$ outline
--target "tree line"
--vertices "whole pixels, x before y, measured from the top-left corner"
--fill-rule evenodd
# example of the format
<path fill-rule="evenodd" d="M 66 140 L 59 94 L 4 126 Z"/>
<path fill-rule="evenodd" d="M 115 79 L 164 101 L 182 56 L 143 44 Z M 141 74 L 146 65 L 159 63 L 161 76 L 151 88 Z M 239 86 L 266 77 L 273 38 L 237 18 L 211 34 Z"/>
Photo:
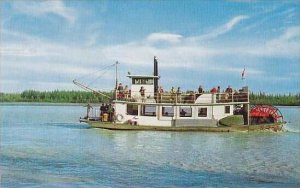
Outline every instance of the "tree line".
<path fill-rule="evenodd" d="M 53 91 L 43 91 L 27 90 L 20 93 L 0 93 L 0 102 L 37 102 L 60 103 L 96 103 L 109 102 L 109 99 L 100 95 L 97 95 L 91 92 L 81 91 L 61 91 L 57 90 Z M 296 106 L 300 106 L 300 93 L 296 94 L 266 94 L 262 92 L 256 93 L 251 92 L 249 98 L 250 96 L 250 103 L 254 105 L 257 104 L 283 105 Z M 109 96 L 113 96 L 113 92 L 105 92 L 103 93 Z"/>
<path fill-rule="evenodd" d="M 21 93 L 0 93 L 0 102 L 38 102 L 59 103 L 94 103 L 103 102 L 107 102 L 110 100 L 106 97 L 104 97 L 101 95 L 95 94 L 91 92 L 81 91 L 61 91 L 57 90 L 53 91 L 40 91 L 30 90 L 26 90 Z M 112 93 L 108 92 L 103 93 L 109 96 L 112 96 Z"/>
<path fill-rule="evenodd" d="M 290 94 L 267 94 L 263 92 L 255 93 L 251 92 L 249 98 L 250 96 L 250 103 L 254 105 L 257 104 L 275 105 L 279 105 L 294 106 L 300 106 L 300 93 L 294 94 L 288 93 Z"/>

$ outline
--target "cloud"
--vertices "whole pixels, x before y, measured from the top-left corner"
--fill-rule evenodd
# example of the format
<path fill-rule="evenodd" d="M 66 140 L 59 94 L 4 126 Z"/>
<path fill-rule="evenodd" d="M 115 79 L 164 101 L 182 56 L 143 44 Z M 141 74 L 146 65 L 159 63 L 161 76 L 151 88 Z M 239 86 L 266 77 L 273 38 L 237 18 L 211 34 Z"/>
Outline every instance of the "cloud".
<path fill-rule="evenodd" d="M 1 69 L 6 73 L 1 75 L 1 80 L 11 80 L 19 78 L 25 82 L 22 87 L 22 91 L 26 85 L 33 87 L 36 82 L 38 89 L 43 86 L 37 82 L 66 83 L 85 74 L 90 73 L 102 68 L 106 65 L 111 64 L 118 60 L 121 64 L 122 70 L 120 70 L 121 74 L 128 71 L 141 74 L 152 74 L 152 60 L 154 55 L 158 56 L 161 70 L 165 70 L 166 72 L 185 71 L 189 74 L 195 72 L 197 82 L 201 79 L 205 79 L 217 71 L 218 73 L 213 79 L 222 80 L 227 74 L 228 78 L 234 76 L 239 77 L 245 62 L 246 64 L 246 75 L 261 76 L 269 73 L 259 66 L 261 57 L 273 57 L 290 58 L 299 57 L 299 34 L 300 27 L 296 26 L 288 28 L 278 37 L 263 42 L 253 41 L 255 45 L 251 44 L 240 44 L 238 40 L 225 44 L 221 41 L 215 41 L 209 45 L 200 41 L 194 41 L 189 37 L 174 33 L 151 33 L 138 41 L 103 46 L 95 45 L 97 36 L 91 38 L 83 37 L 82 44 L 67 43 L 56 42 L 13 31 L 3 30 L 1 32 L 2 36 L 1 40 L 3 46 L 0 50 L 2 61 Z M 215 38 L 230 31 L 247 16 L 236 16 L 225 24 L 215 29 L 211 33 L 194 37 L 207 40 Z M 190 79 L 173 74 L 167 73 L 169 75 L 163 80 L 178 78 L 181 82 L 185 82 Z M 2 87 L 7 91 L 6 87 L 12 87 L 8 83 L 4 83 Z M 103 77 L 108 81 L 113 81 L 113 77 Z M 156 45 L 161 43 L 166 45 Z M 240 60 L 243 60 L 243 66 Z M 202 77 L 198 75 L 207 75 Z M 225 76 L 220 78 L 219 75 Z"/>
<path fill-rule="evenodd" d="M 279 37 L 278 37 L 271 40 L 267 41 L 263 44 L 261 44 L 258 46 L 253 46 L 251 49 L 250 47 L 246 50 L 245 48 L 245 51 L 250 54 L 258 56 L 271 57 L 297 58 L 300 58 L 300 26 L 295 26 L 287 28 Z"/>
<path fill-rule="evenodd" d="M 219 27 L 206 34 L 200 35 L 202 36 L 195 37 L 192 39 L 200 41 L 203 40 L 207 40 L 219 37 L 219 36 L 229 32 L 230 31 L 239 23 L 243 20 L 248 19 L 249 17 L 245 15 L 240 15 L 231 19 L 230 21 Z"/>
<path fill-rule="evenodd" d="M 52 1 L 48 0 L 46 1 L 17 1 L 13 2 L 13 8 L 17 13 L 24 14 L 31 16 L 40 16 L 46 14 L 54 14 L 63 18 L 72 24 L 75 22 L 76 18 L 76 12 L 72 8 L 66 7 L 62 1 L 58 0 L 54 0 Z"/>
<path fill-rule="evenodd" d="M 180 41 L 182 37 L 181 35 L 169 33 L 153 33 L 149 35 L 146 39 L 147 41 L 151 43 L 156 42 L 165 42 L 176 43 L 180 42 Z"/>

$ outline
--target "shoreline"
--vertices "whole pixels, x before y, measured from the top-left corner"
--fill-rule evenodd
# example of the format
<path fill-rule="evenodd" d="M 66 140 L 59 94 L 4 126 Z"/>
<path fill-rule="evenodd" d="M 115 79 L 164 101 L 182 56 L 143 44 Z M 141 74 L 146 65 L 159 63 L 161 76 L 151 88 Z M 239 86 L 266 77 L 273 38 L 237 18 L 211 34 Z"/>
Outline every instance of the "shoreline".
<path fill-rule="evenodd" d="M 56 103 L 52 102 L 54 103 L 48 102 L 0 102 L 0 106 L 6 106 L 4 105 L 10 106 L 14 106 L 18 105 L 23 106 L 80 106 L 88 104 L 86 103 Z M 95 103 L 89 103 L 92 104 L 97 104 Z"/>

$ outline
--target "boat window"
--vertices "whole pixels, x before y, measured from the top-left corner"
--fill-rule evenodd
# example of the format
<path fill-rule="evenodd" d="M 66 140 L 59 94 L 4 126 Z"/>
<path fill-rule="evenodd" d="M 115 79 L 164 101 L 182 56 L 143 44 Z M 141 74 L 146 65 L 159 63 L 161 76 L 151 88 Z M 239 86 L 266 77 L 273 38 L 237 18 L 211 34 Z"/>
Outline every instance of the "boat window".
<path fill-rule="evenodd" d="M 141 115 L 146 116 L 156 116 L 156 106 L 154 105 L 143 105 L 141 109 Z"/>
<path fill-rule="evenodd" d="M 127 104 L 127 114 L 130 115 L 138 115 L 138 105 L 132 104 Z"/>
<path fill-rule="evenodd" d="M 162 116 L 171 117 L 175 116 L 174 115 L 174 110 L 173 106 L 163 106 L 162 109 Z"/>
<path fill-rule="evenodd" d="M 225 106 L 225 114 L 229 114 L 230 112 L 230 106 Z"/>
<path fill-rule="evenodd" d="M 179 108 L 180 112 L 179 110 L 180 116 L 181 117 L 192 117 L 192 108 L 190 107 L 181 107 Z"/>
<path fill-rule="evenodd" d="M 207 117 L 207 108 L 199 108 L 198 111 L 198 117 Z"/>

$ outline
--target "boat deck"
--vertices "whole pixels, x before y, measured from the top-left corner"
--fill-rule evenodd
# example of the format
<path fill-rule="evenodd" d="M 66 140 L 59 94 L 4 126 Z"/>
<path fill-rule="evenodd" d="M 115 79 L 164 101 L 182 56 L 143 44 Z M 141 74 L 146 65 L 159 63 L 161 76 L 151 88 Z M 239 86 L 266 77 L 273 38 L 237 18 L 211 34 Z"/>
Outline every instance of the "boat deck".
<path fill-rule="evenodd" d="M 256 125 L 243 125 L 223 126 L 213 127 L 195 126 L 173 127 L 152 126 L 134 125 L 124 124 L 120 124 L 109 122 L 92 121 L 86 120 L 82 120 L 81 122 L 89 123 L 87 124 L 91 125 L 91 127 L 95 128 L 99 128 L 113 130 L 126 130 L 153 131 L 171 131 L 186 132 L 191 131 L 196 132 L 194 131 L 201 132 L 237 132 L 258 131 L 272 131 L 274 132 L 281 131 L 283 126 L 283 123 L 264 124 Z"/>

